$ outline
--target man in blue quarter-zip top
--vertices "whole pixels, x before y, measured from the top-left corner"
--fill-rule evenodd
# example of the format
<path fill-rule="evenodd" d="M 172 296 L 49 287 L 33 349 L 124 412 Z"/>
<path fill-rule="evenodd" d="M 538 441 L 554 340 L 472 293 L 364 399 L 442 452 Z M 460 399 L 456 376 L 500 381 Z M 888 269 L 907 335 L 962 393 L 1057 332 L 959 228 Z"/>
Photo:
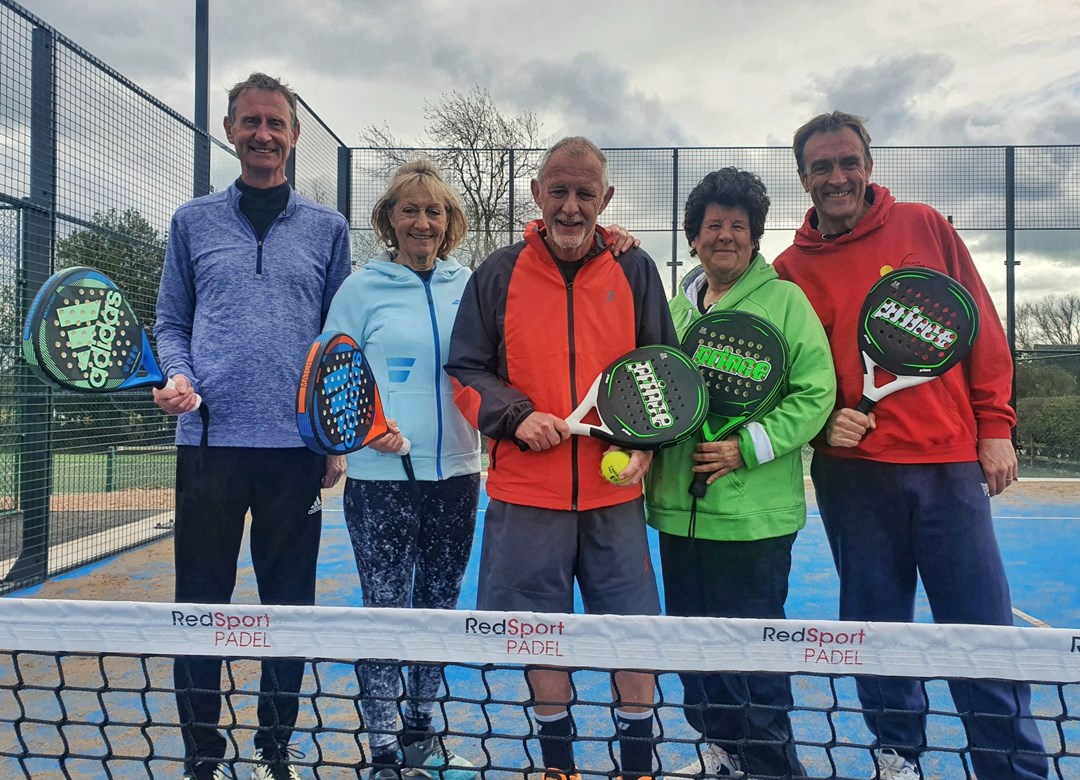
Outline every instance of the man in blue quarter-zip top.
<path fill-rule="evenodd" d="M 296 194 L 285 177 L 286 163 L 299 135 L 295 94 L 283 82 L 258 72 L 231 88 L 223 127 L 239 158 L 242 176 L 224 191 L 187 202 L 173 215 L 157 304 L 155 335 L 163 369 L 176 388 L 153 391 L 156 404 L 167 413 L 178 415 L 175 556 L 175 599 L 177 603 L 226 604 L 232 598 L 246 513 L 251 510 L 251 555 L 262 604 L 308 605 L 315 603 L 316 569 L 321 529 L 320 488 L 333 486 L 344 472 L 344 458 L 325 458 L 305 448 L 294 423 L 297 387 L 307 351 L 320 333 L 333 296 L 350 272 L 348 224 L 341 214 Z M 226 739 L 215 726 L 221 711 L 221 658 L 180 657 L 173 663 L 177 705 L 185 751 L 185 780 L 219 780 L 232 776 L 233 757 L 226 757 Z M 288 746 L 296 720 L 304 662 L 298 659 L 269 659 L 263 662 L 251 780 L 300 780 L 289 761 Z M 197 393 L 204 400 L 199 414 L 193 414 Z"/>

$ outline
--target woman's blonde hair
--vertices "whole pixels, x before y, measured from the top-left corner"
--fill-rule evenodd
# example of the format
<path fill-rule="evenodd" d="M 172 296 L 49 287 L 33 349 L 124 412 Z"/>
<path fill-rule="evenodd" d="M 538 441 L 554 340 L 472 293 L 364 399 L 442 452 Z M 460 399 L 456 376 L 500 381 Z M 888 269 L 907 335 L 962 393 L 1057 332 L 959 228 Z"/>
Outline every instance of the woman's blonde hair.
<path fill-rule="evenodd" d="M 440 258 L 445 258 L 460 245 L 466 234 L 468 223 L 458 194 L 445 182 L 436 166 L 429 159 L 419 159 L 401 165 L 395 172 L 386 191 L 376 204 L 372 212 L 371 223 L 376 233 L 388 248 L 397 249 L 397 238 L 390 219 L 392 211 L 402 194 L 414 188 L 418 188 L 436 201 L 440 201 L 445 205 L 447 218 L 446 232 L 436 254 Z"/>

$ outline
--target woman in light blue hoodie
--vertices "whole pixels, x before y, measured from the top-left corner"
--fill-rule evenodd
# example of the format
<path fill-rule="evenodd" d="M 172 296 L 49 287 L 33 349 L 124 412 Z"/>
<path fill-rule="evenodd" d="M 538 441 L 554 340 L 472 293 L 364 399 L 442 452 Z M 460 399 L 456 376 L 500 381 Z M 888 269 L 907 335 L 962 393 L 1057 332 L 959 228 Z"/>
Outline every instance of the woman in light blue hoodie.
<path fill-rule="evenodd" d="M 420 160 L 400 166 L 372 213 L 372 226 L 388 248 L 346 279 L 330 305 L 325 330 L 346 332 L 360 344 L 377 379 L 392 434 L 349 456 L 344 497 L 345 514 L 367 607 L 455 608 L 472 543 L 480 486 L 479 437 L 455 407 L 450 379 L 443 370 L 454 320 L 469 271 L 448 255 L 463 239 L 468 225 L 459 199 L 430 161 Z M 403 727 L 398 739 L 399 672 L 394 665 L 366 663 L 361 666 L 362 706 L 372 756 L 369 780 L 400 780 L 403 769 L 430 768 L 426 775 L 440 774 L 443 780 L 467 780 L 477 773 L 469 762 L 453 754 L 432 728 L 432 714 L 440 683 L 438 667 L 410 664 Z M 409 439 L 417 483 L 409 483 L 398 453 L 404 437 Z"/>

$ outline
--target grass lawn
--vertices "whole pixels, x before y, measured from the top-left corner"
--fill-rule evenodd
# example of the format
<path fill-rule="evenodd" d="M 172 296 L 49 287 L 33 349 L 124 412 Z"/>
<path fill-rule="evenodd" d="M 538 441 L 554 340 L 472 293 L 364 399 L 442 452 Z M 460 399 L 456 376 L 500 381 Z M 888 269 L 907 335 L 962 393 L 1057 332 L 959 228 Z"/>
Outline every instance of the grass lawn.
<path fill-rule="evenodd" d="M 52 462 L 53 494 L 95 493 L 136 488 L 146 489 L 173 486 L 175 477 L 175 448 L 169 447 L 118 449 L 111 453 L 56 453 Z M 15 491 L 15 455 L 10 452 L 0 452 L 0 474 L 11 475 L 9 481 L 0 482 L 0 489 L 12 497 Z"/>

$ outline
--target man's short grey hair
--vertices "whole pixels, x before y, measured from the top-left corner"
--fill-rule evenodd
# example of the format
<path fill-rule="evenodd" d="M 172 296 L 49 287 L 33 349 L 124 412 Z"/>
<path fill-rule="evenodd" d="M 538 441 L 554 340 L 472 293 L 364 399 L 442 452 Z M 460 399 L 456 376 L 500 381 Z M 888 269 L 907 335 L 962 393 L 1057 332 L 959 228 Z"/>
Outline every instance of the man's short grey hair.
<path fill-rule="evenodd" d="M 609 186 L 607 166 L 607 158 L 598 146 L 588 139 L 582 136 L 571 136 L 561 139 L 546 151 L 541 161 L 537 176 L 538 181 L 542 181 L 552 157 L 556 152 L 563 152 L 573 157 L 579 157 L 591 154 L 595 156 L 601 164 L 602 174 L 602 187 L 605 191 Z"/>

